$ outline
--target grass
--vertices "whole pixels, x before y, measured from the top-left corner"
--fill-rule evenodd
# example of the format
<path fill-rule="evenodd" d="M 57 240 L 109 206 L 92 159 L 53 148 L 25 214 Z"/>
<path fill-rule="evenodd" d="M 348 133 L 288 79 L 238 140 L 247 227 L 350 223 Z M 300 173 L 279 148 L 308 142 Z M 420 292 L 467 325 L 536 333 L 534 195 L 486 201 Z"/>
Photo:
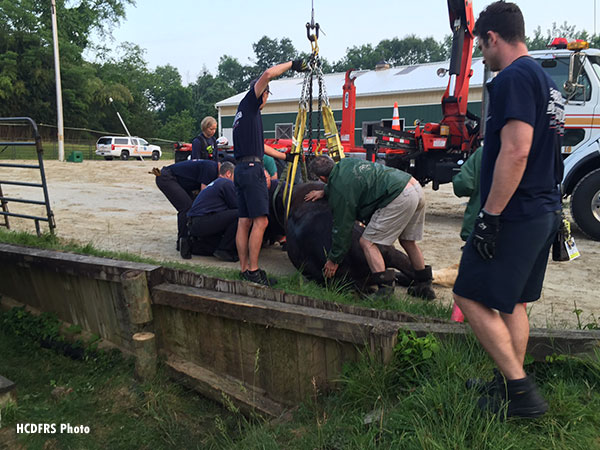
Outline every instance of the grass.
<path fill-rule="evenodd" d="M 19 441 L 29 449 L 56 448 L 125 449 L 214 448 L 216 431 L 215 420 L 226 423 L 235 418 L 220 406 L 170 382 L 162 372 L 150 383 L 139 383 L 134 379 L 132 362 L 116 356 L 83 361 L 75 360 L 41 347 L 32 341 L 18 337 L 0 329 L 0 373 L 18 384 L 18 406 L 5 408 L 2 415 L 2 427 L 16 427 L 17 423 L 41 423 L 58 424 L 84 425 L 90 428 L 90 434 L 20 434 Z M 51 394 L 55 389 L 70 393 L 61 395 Z"/>
<path fill-rule="evenodd" d="M 450 317 L 451 307 L 442 305 L 438 302 L 430 302 L 414 299 L 407 295 L 397 295 L 392 298 L 383 299 L 365 298 L 348 289 L 344 283 L 335 283 L 324 287 L 305 279 L 297 272 L 290 276 L 278 277 L 276 288 L 285 290 L 287 292 L 339 303 L 381 309 L 386 309 L 446 319 Z M 239 279 L 239 270 L 195 265 L 170 261 L 160 261 L 125 252 L 117 252 L 97 249 L 90 243 L 84 245 L 71 240 L 64 240 L 48 233 L 38 236 L 27 232 L 11 231 L 0 229 L 0 242 L 20 245 L 51 250 L 55 250 L 157 265 L 190 271 L 216 277 L 227 279 Z"/>

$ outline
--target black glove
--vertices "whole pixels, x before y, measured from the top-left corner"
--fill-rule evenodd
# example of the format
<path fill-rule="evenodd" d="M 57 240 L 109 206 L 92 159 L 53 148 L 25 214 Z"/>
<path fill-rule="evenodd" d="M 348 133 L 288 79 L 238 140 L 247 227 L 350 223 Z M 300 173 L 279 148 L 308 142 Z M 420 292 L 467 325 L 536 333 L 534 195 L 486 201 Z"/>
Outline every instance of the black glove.
<path fill-rule="evenodd" d="M 298 72 L 303 72 L 307 71 L 309 67 L 307 62 L 302 59 L 298 59 L 293 61 L 292 60 L 292 64 L 291 69 Z"/>
<path fill-rule="evenodd" d="M 293 162 L 295 155 L 291 153 L 286 153 L 285 156 L 285 161 L 288 162 Z"/>
<path fill-rule="evenodd" d="M 485 260 L 490 260 L 494 257 L 495 253 L 497 236 L 500 230 L 500 224 L 499 215 L 492 215 L 482 209 L 476 219 L 473 231 L 473 243 L 480 256 Z"/>

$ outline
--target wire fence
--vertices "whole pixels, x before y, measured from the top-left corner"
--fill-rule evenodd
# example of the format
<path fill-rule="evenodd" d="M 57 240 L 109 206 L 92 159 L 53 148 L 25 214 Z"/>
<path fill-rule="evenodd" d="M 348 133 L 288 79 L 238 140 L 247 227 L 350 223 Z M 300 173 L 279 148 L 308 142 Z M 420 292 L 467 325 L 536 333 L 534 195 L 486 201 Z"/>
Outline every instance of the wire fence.
<path fill-rule="evenodd" d="M 96 155 L 96 142 L 84 141 L 77 141 L 73 142 L 65 142 L 64 147 L 64 156 L 66 160 L 71 153 L 77 151 L 82 153 L 83 160 L 105 160 L 104 156 Z M 9 146 L 0 147 L 0 160 L 29 160 L 37 159 L 37 155 L 35 146 Z M 43 155 L 45 160 L 58 159 L 58 141 L 46 141 L 42 140 Z M 174 160 L 174 150 L 171 144 L 160 143 L 162 153 L 161 160 Z M 0 137 L 0 141 L 6 138 Z"/>
<path fill-rule="evenodd" d="M 125 136 L 121 133 L 116 133 L 80 128 L 65 128 L 64 151 L 65 160 L 71 153 L 76 151 L 81 152 L 84 160 L 103 160 L 104 156 L 96 155 L 96 142 L 100 136 Z M 58 144 L 56 126 L 43 124 L 39 124 L 38 127 L 42 141 L 44 156 L 46 160 L 58 159 Z M 31 140 L 30 128 L 18 123 L 0 124 L 0 141 L 14 142 Z M 35 146 L 13 146 L 9 145 L 0 147 L 0 160 L 20 160 L 37 159 Z M 174 142 L 156 138 L 148 138 L 148 143 L 161 146 L 163 160 L 174 160 Z"/>

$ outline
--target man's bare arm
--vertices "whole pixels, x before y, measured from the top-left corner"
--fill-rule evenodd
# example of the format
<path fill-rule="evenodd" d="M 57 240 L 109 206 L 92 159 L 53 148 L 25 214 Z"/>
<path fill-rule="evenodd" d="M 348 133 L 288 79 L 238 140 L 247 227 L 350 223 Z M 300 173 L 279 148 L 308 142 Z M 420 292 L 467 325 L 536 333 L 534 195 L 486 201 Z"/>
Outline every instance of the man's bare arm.
<path fill-rule="evenodd" d="M 259 98 L 262 94 L 271 80 L 278 77 L 287 71 L 291 69 L 292 65 L 292 61 L 288 61 L 271 67 L 266 70 L 260 77 L 257 81 L 254 87 L 256 97 Z"/>
<path fill-rule="evenodd" d="M 501 145 L 500 151 L 496 161 L 491 189 L 483 209 L 489 213 L 495 215 L 501 214 L 515 192 L 523 176 L 526 166 L 533 138 L 533 127 L 525 122 L 517 120 L 509 120 L 502 129 L 500 133 Z"/>
<path fill-rule="evenodd" d="M 286 156 L 284 152 L 281 152 L 265 144 L 264 145 L 264 153 L 276 159 L 285 160 Z"/>

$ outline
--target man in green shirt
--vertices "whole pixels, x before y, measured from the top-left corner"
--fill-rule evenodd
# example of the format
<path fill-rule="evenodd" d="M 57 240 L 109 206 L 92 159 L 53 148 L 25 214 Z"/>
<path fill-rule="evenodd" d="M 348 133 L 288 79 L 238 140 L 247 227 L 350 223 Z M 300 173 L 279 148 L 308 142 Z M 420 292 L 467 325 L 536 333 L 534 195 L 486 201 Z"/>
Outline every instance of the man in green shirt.
<path fill-rule="evenodd" d="M 482 146 L 467 159 L 461 167 L 460 172 L 453 177 L 452 181 L 454 194 L 459 197 L 470 197 L 466 208 L 464 214 L 463 222 L 460 234 L 462 240 L 466 242 L 473 229 L 475 221 L 481 207 L 480 182 L 480 172 L 481 166 Z"/>
<path fill-rule="evenodd" d="M 351 244 L 352 229 L 356 220 L 368 225 L 359 241 L 372 274 L 371 280 L 379 286 L 378 295 L 387 295 L 393 292 L 393 271 L 386 271 L 384 260 L 376 244 L 392 246 L 397 238 L 407 254 L 415 271 L 415 283 L 409 287 L 408 294 L 428 299 L 436 298 L 431 285 L 432 279 L 431 266 L 425 266 L 423 255 L 415 241 L 422 239 L 424 226 L 425 204 L 421 186 L 411 175 L 399 170 L 363 160 L 346 158 L 335 164 L 333 160 L 326 156 L 318 156 L 310 165 L 310 170 L 322 181 L 326 183 L 325 189 L 312 191 L 305 196 L 305 201 L 314 201 L 326 197 L 333 214 L 332 246 L 323 270 L 326 277 L 333 277 L 349 249 Z"/>
<path fill-rule="evenodd" d="M 275 160 L 272 156 L 265 154 L 263 157 L 263 164 L 264 168 L 268 174 L 268 178 L 272 180 L 274 180 L 278 179 L 278 175 L 277 168 Z"/>

